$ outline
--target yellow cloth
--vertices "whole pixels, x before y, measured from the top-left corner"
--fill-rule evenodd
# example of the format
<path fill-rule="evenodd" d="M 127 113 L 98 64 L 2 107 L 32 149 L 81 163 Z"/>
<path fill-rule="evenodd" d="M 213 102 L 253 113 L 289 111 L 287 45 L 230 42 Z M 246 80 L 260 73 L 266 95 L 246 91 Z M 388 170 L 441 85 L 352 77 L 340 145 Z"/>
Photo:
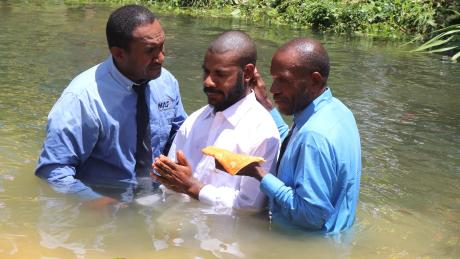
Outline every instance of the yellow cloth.
<path fill-rule="evenodd" d="M 214 157 L 222 166 L 226 172 L 233 175 L 237 174 L 240 170 L 249 164 L 254 162 L 261 163 L 265 162 L 264 158 L 260 157 L 246 155 L 238 154 L 234 153 L 230 151 L 213 146 L 209 146 L 201 150 L 206 155 Z"/>

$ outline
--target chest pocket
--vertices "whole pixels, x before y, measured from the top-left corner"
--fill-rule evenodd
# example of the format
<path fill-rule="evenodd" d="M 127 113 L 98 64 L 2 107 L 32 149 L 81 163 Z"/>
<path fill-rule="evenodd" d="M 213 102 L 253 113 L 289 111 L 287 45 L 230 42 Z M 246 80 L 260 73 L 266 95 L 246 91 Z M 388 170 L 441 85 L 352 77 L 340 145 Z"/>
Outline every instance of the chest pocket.
<path fill-rule="evenodd" d="M 165 100 L 158 103 L 157 104 L 157 108 L 160 118 L 160 119 L 165 125 L 163 126 L 171 125 L 172 121 L 174 118 L 174 110 L 173 101 L 171 100 Z"/>

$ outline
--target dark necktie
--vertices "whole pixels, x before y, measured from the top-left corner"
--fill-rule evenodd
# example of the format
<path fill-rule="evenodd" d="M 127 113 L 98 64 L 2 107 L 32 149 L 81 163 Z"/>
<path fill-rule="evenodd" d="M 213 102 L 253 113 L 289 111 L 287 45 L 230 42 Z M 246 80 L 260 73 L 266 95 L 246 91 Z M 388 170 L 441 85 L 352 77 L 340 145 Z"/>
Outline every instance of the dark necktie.
<path fill-rule="evenodd" d="M 145 91 L 148 85 L 149 84 L 145 83 L 140 85 L 133 85 L 133 89 L 137 94 L 137 111 L 136 115 L 137 129 L 137 137 L 136 152 L 135 156 L 136 160 L 135 170 L 136 172 L 136 176 L 140 177 L 149 176 L 152 162 L 152 158 L 151 137 L 149 121 L 149 110 L 146 101 Z"/>
<path fill-rule="evenodd" d="M 283 141 L 280 150 L 280 152 L 276 167 L 276 175 L 278 175 L 278 172 L 281 160 L 287 147 L 289 141 L 291 137 L 293 131 L 295 127 L 295 123 L 291 128 L 286 136 Z"/>

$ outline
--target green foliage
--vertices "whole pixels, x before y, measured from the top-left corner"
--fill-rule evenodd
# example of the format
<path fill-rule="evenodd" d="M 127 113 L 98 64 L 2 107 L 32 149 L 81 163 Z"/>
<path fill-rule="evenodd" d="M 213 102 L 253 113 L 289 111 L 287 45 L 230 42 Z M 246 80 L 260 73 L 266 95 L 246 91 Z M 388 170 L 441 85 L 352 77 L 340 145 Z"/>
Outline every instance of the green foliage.
<path fill-rule="evenodd" d="M 123 3 L 145 3 L 154 5 L 156 9 L 197 15 L 216 16 L 229 16 L 240 17 L 267 23 L 287 24 L 294 27 L 310 27 L 315 30 L 351 34 L 355 33 L 368 34 L 391 37 L 404 37 L 409 36 L 413 37 L 412 42 L 430 39 L 413 51 L 422 51 L 434 53 L 444 53 L 452 56 L 452 60 L 457 61 L 460 57 L 460 0 L 454 0 L 97 0 L 102 2 Z M 72 2 L 83 2 L 92 0 L 64 0 Z"/>
<path fill-rule="evenodd" d="M 447 27 L 443 29 L 432 32 L 437 36 L 435 36 L 414 50 L 412 51 L 418 52 L 423 51 L 431 53 L 446 53 L 452 55 L 451 60 L 456 63 L 460 56 L 460 24 L 456 24 Z"/>
<path fill-rule="evenodd" d="M 220 8 L 228 5 L 232 5 L 236 4 L 236 2 L 232 0 L 160 0 L 158 1 L 149 1 L 152 2 L 157 2 L 170 5 L 170 6 L 177 7 L 186 7 L 205 8 Z"/>
<path fill-rule="evenodd" d="M 320 31 L 331 31 L 339 33 L 351 33 L 358 32 L 376 34 L 383 34 L 389 36 L 396 34 L 424 34 L 434 29 L 436 25 L 434 19 L 435 9 L 431 3 L 427 1 L 403 0 L 371 0 L 363 1 L 329 0 L 316 1 L 310 0 L 252 0 L 245 10 L 247 15 L 252 14 L 254 9 L 261 8 L 265 9 L 270 8 L 271 12 L 266 11 L 257 14 L 270 14 L 271 17 L 275 17 L 277 21 L 299 27 L 304 26 L 308 26 Z"/>
<path fill-rule="evenodd" d="M 437 29 L 460 22 L 460 15 L 458 11 L 460 7 L 460 0 L 139 0 L 135 1 L 121 0 L 110 0 L 113 2 L 117 1 L 128 2 L 144 2 L 175 12 L 203 15 L 219 15 L 224 16 L 228 15 L 245 18 L 257 21 L 286 24 L 296 27 L 310 27 L 319 31 L 331 31 L 337 33 L 355 33 L 380 35 L 393 37 L 416 36 L 421 39 Z"/>
<path fill-rule="evenodd" d="M 432 2 L 435 7 L 435 21 L 438 26 L 438 28 L 443 28 L 456 24 L 460 24 L 460 1 L 456 0 L 436 0 Z"/>

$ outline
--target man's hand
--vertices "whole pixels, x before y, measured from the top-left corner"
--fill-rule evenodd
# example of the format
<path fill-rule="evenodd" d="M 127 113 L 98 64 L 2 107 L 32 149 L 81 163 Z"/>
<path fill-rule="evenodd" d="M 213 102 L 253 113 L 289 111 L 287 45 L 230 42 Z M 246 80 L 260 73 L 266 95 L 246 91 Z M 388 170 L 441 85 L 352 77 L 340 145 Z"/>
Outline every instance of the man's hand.
<path fill-rule="evenodd" d="M 236 175 L 241 176 L 248 176 L 253 177 L 260 181 L 261 181 L 263 177 L 267 174 L 264 169 L 260 166 L 260 164 L 256 162 L 252 162 L 244 167 L 240 170 L 238 171 Z M 223 171 L 225 171 L 221 163 L 216 160 L 215 159 L 215 163 L 216 169 Z"/>
<path fill-rule="evenodd" d="M 168 188 L 178 192 L 187 194 L 193 198 L 198 199 L 200 191 L 204 185 L 193 177 L 192 169 L 185 157 L 184 153 L 181 151 L 176 152 L 177 163 L 175 163 L 165 156 L 161 155 L 156 158 L 152 166 L 156 171 L 159 175 L 153 173 L 151 174 L 152 178 L 156 180 Z"/>
<path fill-rule="evenodd" d="M 254 90 L 257 101 L 263 105 L 268 111 L 271 111 L 274 107 L 272 102 L 269 97 L 268 97 L 265 83 L 261 76 L 256 67 L 254 71 L 254 76 L 252 80 L 250 82 L 250 87 Z"/>
<path fill-rule="evenodd" d="M 118 201 L 112 198 L 106 196 L 102 196 L 102 197 L 92 200 L 89 200 L 85 202 L 85 204 L 88 208 L 93 209 L 104 209 L 110 205 L 112 205 L 118 203 Z"/>

